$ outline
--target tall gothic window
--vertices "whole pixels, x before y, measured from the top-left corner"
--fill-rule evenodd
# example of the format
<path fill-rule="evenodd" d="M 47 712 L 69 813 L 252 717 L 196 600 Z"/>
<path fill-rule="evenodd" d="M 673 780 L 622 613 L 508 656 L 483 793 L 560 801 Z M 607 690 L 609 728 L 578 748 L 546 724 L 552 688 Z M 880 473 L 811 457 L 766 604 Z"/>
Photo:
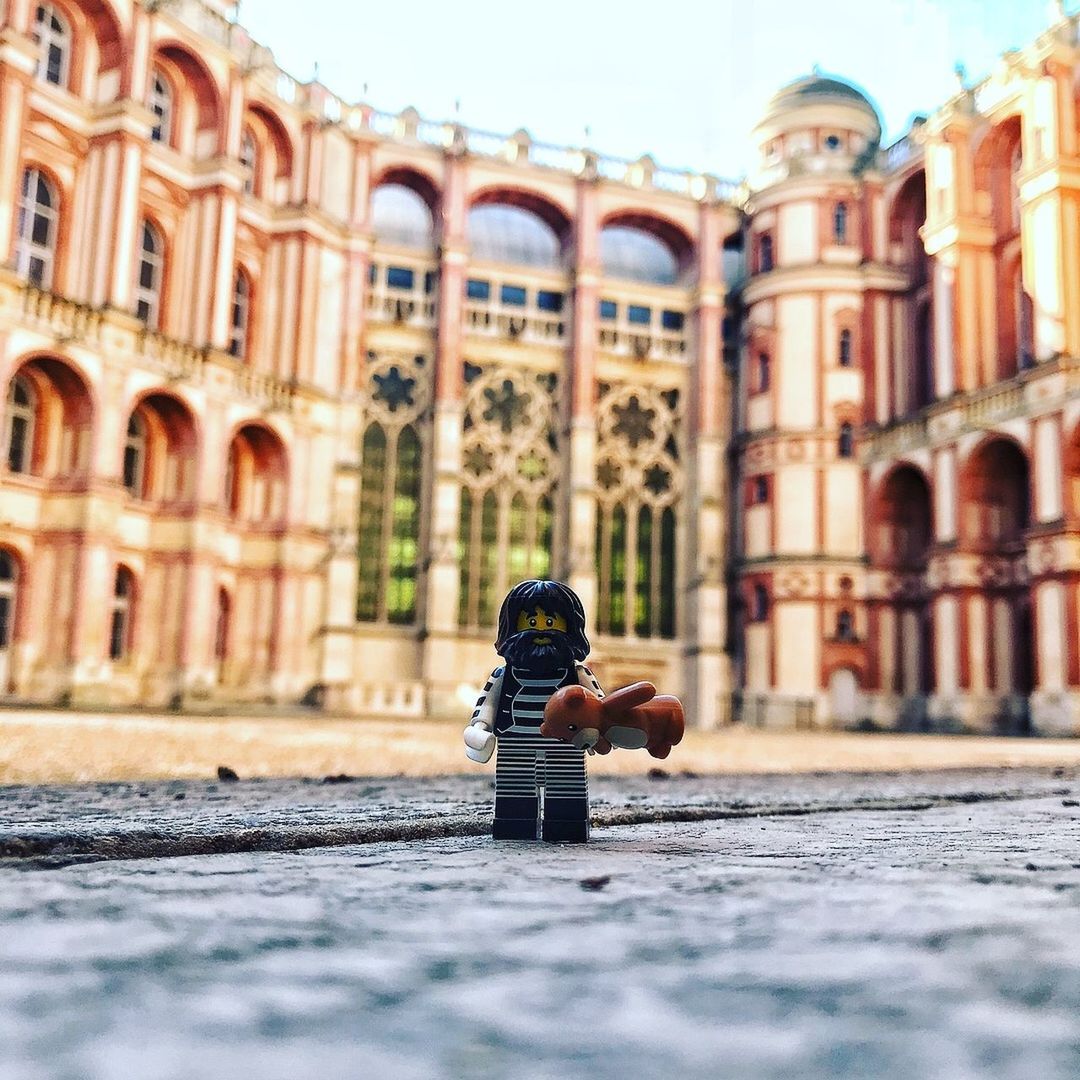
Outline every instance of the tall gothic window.
<path fill-rule="evenodd" d="M 127 567 L 119 566 L 116 572 L 111 610 L 109 641 L 109 656 L 112 661 L 123 661 L 130 653 L 135 588 L 133 574 Z"/>
<path fill-rule="evenodd" d="M 418 605 L 424 432 L 421 425 L 428 403 L 430 378 L 425 357 L 382 357 L 369 352 L 367 375 L 370 401 L 367 426 L 362 440 L 358 548 L 359 570 L 357 620 L 414 623 Z"/>
<path fill-rule="evenodd" d="M 458 623 L 464 628 L 476 630 L 494 625 L 502 596 L 520 580 L 550 576 L 554 527 L 554 490 L 557 471 L 555 418 L 555 375 L 467 364 L 465 368 L 466 400 L 463 428 L 463 466 L 458 545 L 460 580 Z"/>
<path fill-rule="evenodd" d="M 602 386 L 599 407 L 600 454 L 596 473 L 598 500 L 595 542 L 598 589 L 597 627 L 600 633 L 623 636 L 672 638 L 676 633 L 675 601 L 679 499 L 683 484 L 678 421 L 679 392 Z"/>
<path fill-rule="evenodd" d="M 144 220 L 142 224 L 140 257 L 138 267 L 135 294 L 137 317 L 152 328 L 158 328 L 160 319 L 160 303 L 164 256 L 164 241 L 160 233 L 149 221 Z"/>
<path fill-rule="evenodd" d="M 245 358 L 247 354 L 250 314 L 251 288 L 249 275 L 242 268 L 238 268 L 234 282 L 229 349 L 230 355 L 239 358 Z"/>
<path fill-rule="evenodd" d="M 16 270 L 38 288 L 49 289 L 52 283 L 58 219 L 58 199 L 53 187 L 40 170 L 30 168 L 24 171 L 18 209 L 15 256 Z"/>
<path fill-rule="evenodd" d="M 55 5 L 46 3 L 37 5 L 33 34 L 33 38 L 39 49 L 36 77 L 45 82 L 64 87 L 68 86 L 72 48 L 72 33 L 68 23 L 59 12 Z"/>
<path fill-rule="evenodd" d="M 6 406 L 4 427 L 6 450 L 5 457 L 8 469 L 15 473 L 26 473 L 30 471 L 32 462 L 37 400 L 35 392 L 25 377 L 18 375 L 9 384 Z"/>
<path fill-rule="evenodd" d="M 758 272 L 763 273 L 771 271 L 774 265 L 773 239 L 771 233 L 766 232 L 760 235 L 758 241 Z"/>
<path fill-rule="evenodd" d="M 172 138 L 173 111 L 173 94 L 171 84 L 160 70 L 155 68 L 152 74 L 151 88 L 148 103 L 150 109 L 156 118 L 151 133 L 151 140 L 169 145 Z"/>
<path fill-rule="evenodd" d="M 242 139 L 240 154 L 240 162 L 244 169 L 243 192 L 247 195 L 254 195 L 256 191 L 258 160 L 258 147 L 254 136 L 249 128 L 245 128 Z"/>

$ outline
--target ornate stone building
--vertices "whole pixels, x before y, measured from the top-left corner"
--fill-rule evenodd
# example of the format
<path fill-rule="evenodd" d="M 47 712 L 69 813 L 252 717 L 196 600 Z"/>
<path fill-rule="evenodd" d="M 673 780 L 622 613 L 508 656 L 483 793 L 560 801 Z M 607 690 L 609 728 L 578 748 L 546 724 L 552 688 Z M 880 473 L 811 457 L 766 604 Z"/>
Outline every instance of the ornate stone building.
<path fill-rule="evenodd" d="M 231 18 L 230 4 L 205 0 L 0 0 L 0 394 L 0 698 L 137 704 L 306 701 L 368 715 L 460 715 L 493 662 L 493 623 L 503 592 L 523 576 L 560 576 L 584 598 L 598 673 L 610 685 L 645 676 L 684 696 L 698 725 L 742 718 L 768 724 L 952 725 L 1073 731 L 1080 722 L 1080 477 L 1077 27 L 1069 18 L 885 149 L 873 103 L 848 83 L 815 75 L 782 89 L 757 127 L 759 161 L 745 185 L 535 142 L 522 130 L 507 138 L 344 102 L 317 83 L 297 84 Z"/>
<path fill-rule="evenodd" d="M 746 204 L 751 275 L 741 293 L 745 316 L 737 399 L 734 637 L 743 716 L 767 724 L 847 724 L 1075 733 L 1080 729 L 1080 98 L 1077 18 L 1060 11 L 1057 22 L 1026 49 L 1006 55 L 988 79 L 958 94 L 887 150 L 878 149 L 880 125 L 872 102 L 849 84 L 815 75 L 782 89 L 757 128 L 758 158 Z"/>
<path fill-rule="evenodd" d="M 494 664 L 493 623 L 503 592 L 525 575 L 559 575 L 577 588 L 593 618 L 594 659 L 609 683 L 645 674 L 692 697 L 701 721 L 715 722 L 730 693 L 725 635 L 725 458 L 730 410 L 723 361 L 723 243 L 742 232 L 732 186 L 710 178 L 533 142 L 524 131 L 507 138 L 345 103 L 317 83 L 298 85 L 231 19 L 227 3 L 114 0 L 5 0 L 0 43 L 0 380 L 5 398 L 0 494 L 0 694 L 16 700 L 89 702 L 308 701 L 377 716 L 455 713 Z"/>

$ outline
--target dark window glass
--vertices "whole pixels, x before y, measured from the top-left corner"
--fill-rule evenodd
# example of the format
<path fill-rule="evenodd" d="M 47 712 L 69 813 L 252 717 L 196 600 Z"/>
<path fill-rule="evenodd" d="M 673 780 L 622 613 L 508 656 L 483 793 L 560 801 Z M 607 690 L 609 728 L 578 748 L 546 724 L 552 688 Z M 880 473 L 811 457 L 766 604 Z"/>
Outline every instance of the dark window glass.
<path fill-rule="evenodd" d="M 539 290 L 537 294 L 537 306 L 540 310 L 549 312 L 558 313 L 563 310 L 564 296 L 562 293 L 545 290 Z"/>
<path fill-rule="evenodd" d="M 841 458 L 851 458 L 854 452 L 853 431 L 852 425 L 847 422 L 841 425 L 838 443 L 838 453 Z"/>
<path fill-rule="evenodd" d="M 661 317 L 661 324 L 663 329 L 671 331 L 682 331 L 684 327 L 685 317 L 682 312 L 663 310 Z"/>
<path fill-rule="evenodd" d="M 10 597 L 5 595 L 0 597 L 0 648 L 7 648 L 10 642 L 11 630 L 11 610 L 12 606 Z"/>
<path fill-rule="evenodd" d="M 837 616 L 836 631 L 836 636 L 839 641 L 844 642 L 850 642 L 855 640 L 854 625 L 854 620 L 852 612 L 846 609 L 840 611 Z"/>
<path fill-rule="evenodd" d="M 110 632 L 110 641 L 109 654 L 111 660 L 119 660 L 124 656 L 125 621 L 125 614 L 121 611 L 117 610 L 112 612 Z"/>
<path fill-rule="evenodd" d="M 599 303 L 599 318 L 606 320 L 614 320 L 617 316 L 617 305 L 615 301 L 601 299 Z"/>
<path fill-rule="evenodd" d="M 39 214 L 35 213 L 32 220 L 31 238 L 33 243 L 44 246 L 49 245 L 50 223 L 50 219 L 43 214 Z"/>
<path fill-rule="evenodd" d="M 424 282 L 424 290 L 425 294 L 432 294 L 435 290 L 437 279 L 437 271 L 429 271 L 425 273 Z"/>
<path fill-rule="evenodd" d="M 151 315 L 151 308 L 149 303 L 144 299 L 139 299 L 136 305 L 136 315 L 139 320 L 149 323 Z"/>
<path fill-rule="evenodd" d="M 673 638 L 675 634 L 675 517 L 674 510 L 668 506 L 663 512 L 661 518 L 660 583 L 660 635 L 665 638 Z"/>
<path fill-rule="evenodd" d="M 362 446 L 362 455 L 359 518 L 358 553 L 359 562 L 357 608 L 357 620 L 372 621 L 378 619 L 382 560 L 383 519 L 385 498 L 386 462 L 387 445 L 385 433 L 378 424 L 371 424 L 365 434 Z"/>
<path fill-rule="evenodd" d="M 767 620 L 769 612 L 769 598 L 767 589 L 763 584 L 759 583 L 754 586 L 752 614 L 753 621 L 763 621 Z"/>
<path fill-rule="evenodd" d="M 758 373 L 757 388 L 759 392 L 764 392 L 768 390 L 770 386 L 770 359 L 768 354 L 763 352 L 759 354 L 758 361 Z"/>
<path fill-rule="evenodd" d="M 768 479 L 764 476 L 755 477 L 754 486 L 754 501 L 758 504 L 768 503 L 769 491 Z"/>
<path fill-rule="evenodd" d="M 836 134 L 831 134 L 825 138 L 825 144 L 828 149 L 833 150 L 838 149 L 842 143 L 840 139 Z"/>
<path fill-rule="evenodd" d="M 503 305 L 512 306 L 525 306 L 527 297 L 526 291 L 525 287 L 503 284 L 500 291 L 500 300 Z"/>
<path fill-rule="evenodd" d="M 377 266 L 374 262 L 369 265 L 369 271 L 368 275 L 370 284 L 374 285 L 377 280 Z"/>
<path fill-rule="evenodd" d="M 762 235 L 759 240 L 759 269 L 762 273 L 771 271 L 773 268 L 773 244 L 771 235 L 767 233 Z"/>
<path fill-rule="evenodd" d="M 467 281 L 466 292 L 467 298 L 477 300 L 486 301 L 490 299 L 490 283 L 486 281 L 477 279 L 470 279 Z"/>
<path fill-rule="evenodd" d="M 15 473 L 27 472 L 29 455 L 29 426 L 28 419 L 24 416 L 18 415 L 11 417 L 8 454 L 8 468 Z"/>
<path fill-rule="evenodd" d="M 55 85 L 60 85 L 63 67 L 63 50 L 59 45 L 54 43 L 49 46 L 46 70 L 46 81 Z"/>
<path fill-rule="evenodd" d="M 839 354 L 838 361 L 840 366 L 845 367 L 851 366 L 852 360 L 852 333 L 848 328 L 841 331 L 839 339 Z"/>
<path fill-rule="evenodd" d="M 651 308 L 641 305 L 629 305 L 627 309 L 627 318 L 629 323 L 639 325 L 650 325 L 652 313 Z"/>
<path fill-rule="evenodd" d="M 388 287 L 398 289 L 411 290 L 414 286 L 415 275 L 413 270 L 409 268 L 389 266 L 387 270 L 386 280 Z"/>
<path fill-rule="evenodd" d="M 45 263 L 39 256 L 31 256 L 29 263 L 28 274 L 28 281 L 37 287 L 43 287 L 45 276 Z"/>
<path fill-rule="evenodd" d="M 847 244 L 847 227 L 848 215 L 846 203 L 841 202 L 836 205 L 834 212 L 834 220 L 833 224 L 835 241 L 839 244 Z"/>

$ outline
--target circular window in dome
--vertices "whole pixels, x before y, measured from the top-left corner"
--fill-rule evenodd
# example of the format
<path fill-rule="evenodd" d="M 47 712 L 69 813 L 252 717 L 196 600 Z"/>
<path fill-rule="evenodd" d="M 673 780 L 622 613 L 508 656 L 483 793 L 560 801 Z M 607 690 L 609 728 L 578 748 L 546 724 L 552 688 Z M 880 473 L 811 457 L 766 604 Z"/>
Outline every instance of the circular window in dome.
<path fill-rule="evenodd" d="M 841 140 L 839 136 L 835 134 L 829 134 L 825 140 L 825 145 L 828 150 L 836 150 L 840 148 L 841 144 Z"/>

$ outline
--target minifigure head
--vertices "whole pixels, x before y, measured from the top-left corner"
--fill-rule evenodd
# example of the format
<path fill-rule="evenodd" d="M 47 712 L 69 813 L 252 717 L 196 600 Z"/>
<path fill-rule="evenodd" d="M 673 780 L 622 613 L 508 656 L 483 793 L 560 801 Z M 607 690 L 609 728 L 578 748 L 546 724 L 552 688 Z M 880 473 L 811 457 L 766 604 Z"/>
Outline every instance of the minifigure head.
<path fill-rule="evenodd" d="M 526 580 L 515 586 L 506 597 L 500 611 L 496 651 L 510 663 L 524 667 L 538 669 L 566 666 L 573 660 L 584 660 L 589 651 L 589 644 L 584 632 L 585 615 L 580 600 L 569 587 L 559 582 L 543 580 Z"/>

